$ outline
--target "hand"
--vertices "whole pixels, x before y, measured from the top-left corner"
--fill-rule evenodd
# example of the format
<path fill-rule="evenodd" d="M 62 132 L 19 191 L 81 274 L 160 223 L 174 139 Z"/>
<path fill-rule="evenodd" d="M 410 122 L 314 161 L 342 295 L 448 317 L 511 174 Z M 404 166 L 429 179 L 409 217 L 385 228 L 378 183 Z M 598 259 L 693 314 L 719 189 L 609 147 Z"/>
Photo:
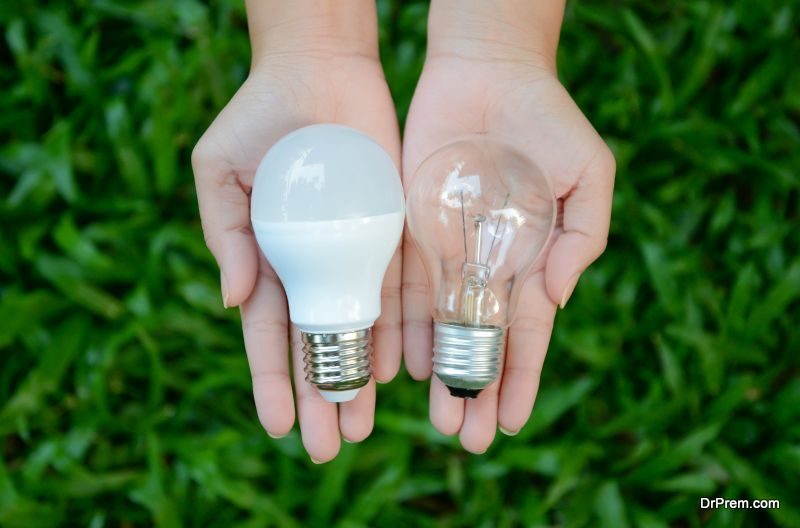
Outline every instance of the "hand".
<path fill-rule="evenodd" d="M 437 148 L 463 135 L 483 132 L 499 135 L 530 156 L 549 176 L 560 204 L 555 235 L 540 266 L 524 282 L 516 318 L 509 330 L 504 369 L 499 379 L 472 401 L 451 397 L 443 383 L 434 376 L 430 390 L 430 417 L 434 426 L 445 435 L 459 433 L 462 445 L 471 452 L 483 453 L 493 441 L 497 424 L 508 434 L 517 434 L 531 413 L 558 303 L 564 307 L 582 271 L 604 251 L 608 233 L 615 165 L 613 155 L 556 78 L 554 66 L 541 56 L 522 49 L 509 54 L 509 47 L 482 46 L 471 38 L 465 48 L 429 47 L 429 54 L 410 109 L 404 141 L 403 164 L 404 184 L 407 190 L 420 163 Z M 425 271 L 413 243 L 406 237 L 403 248 L 403 292 L 404 348 L 406 367 L 414 379 L 426 379 L 432 371 L 432 330 Z"/>
<path fill-rule="evenodd" d="M 340 434 L 351 443 L 363 440 L 372 431 L 375 400 L 374 380 L 361 390 L 355 400 L 339 405 L 328 403 L 304 378 L 300 332 L 289 323 L 286 297 L 282 285 L 256 245 L 250 222 L 249 197 L 257 165 L 271 145 L 290 131 L 314 123 L 337 123 L 354 127 L 378 141 L 398 163 L 400 148 L 395 112 L 375 49 L 365 53 L 336 53 L 330 41 L 309 48 L 278 52 L 253 46 L 258 56 L 247 80 L 201 138 L 192 157 L 204 236 L 220 267 L 223 301 L 226 307 L 239 306 L 259 419 L 270 436 L 279 437 L 288 433 L 293 426 L 295 414 L 290 377 L 288 345 L 290 341 L 298 414 L 304 446 L 314 462 L 330 461 L 339 452 Z M 374 378 L 388 382 L 398 371 L 401 355 L 400 258 L 398 250 L 386 274 L 382 299 L 382 315 L 374 326 Z"/>

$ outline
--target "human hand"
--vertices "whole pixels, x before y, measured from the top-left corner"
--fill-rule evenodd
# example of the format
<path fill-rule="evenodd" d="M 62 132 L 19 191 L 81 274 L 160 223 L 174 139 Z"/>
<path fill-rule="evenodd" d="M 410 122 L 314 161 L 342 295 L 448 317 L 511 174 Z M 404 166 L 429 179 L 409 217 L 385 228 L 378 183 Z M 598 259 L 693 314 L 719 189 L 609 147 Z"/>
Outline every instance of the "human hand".
<path fill-rule="evenodd" d="M 516 318 L 508 332 L 503 374 L 473 401 L 452 397 L 439 378 L 432 378 L 430 392 L 430 419 L 442 434 L 459 434 L 462 445 L 471 452 L 483 453 L 493 441 L 497 424 L 508 434 L 516 434 L 528 420 L 533 406 L 557 305 L 565 306 L 582 271 L 604 251 L 608 233 L 615 167 L 613 155 L 557 79 L 554 59 L 555 45 L 549 51 L 515 42 L 513 32 L 483 36 L 474 29 L 497 13 L 476 14 L 475 19 L 447 25 L 433 3 L 429 25 L 429 48 L 425 66 L 409 112 L 404 139 L 403 162 L 403 183 L 407 190 L 420 163 L 437 148 L 464 135 L 483 132 L 498 135 L 530 156 L 549 176 L 560 205 L 556 230 L 540 266 L 532 270 L 523 286 Z M 429 308 L 427 280 L 422 262 L 407 234 L 403 248 L 403 332 L 405 364 L 414 379 L 429 378 L 432 368 L 432 322 Z M 459 26 L 470 31 L 459 35 Z"/>
<path fill-rule="evenodd" d="M 316 9 L 317 17 L 304 17 L 297 13 L 265 13 L 271 3 L 252 2 L 248 7 L 254 61 L 248 78 L 198 142 L 192 156 L 203 231 L 208 246 L 220 266 L 223 301 L 226 307 L 240 306 L 245 344 L 252 376 L 254 394 L 259 420 L 272 438 L 286 435 L 293 426 L 295 414 L 287 346 L 290 342 L 297 410 L 304 446 L 315 463 L 331 460 L 339 452 L 340 435 L 350 442 L 362 441 L 372 431 L 375 400 L 375 383 L 372 379 L 353 401 L 338 405 L 327 402 L 304 378 L 300 332 L 289 322 L 286 296 L 278 278 L 257 247 L 250 223 L 249 198 L 256 170 L 264 154 L 278 139 L 295 129 L 315 123 L 337 123 L 356 128 L 378 141 L 399 165 L 400 146 L 395 112 L 378 57 L 374 3 L 355 0 L 337 4 L 336 21 L 322 21 L 319 3 L 291 2 L 291 9 Z M 391 380 L 398 370 L 401 356 L 400 257 L 398 250 L 386 274 L 382 294 L 382 314 L 374 326 L 373 378 L 383 382 Z M 365 28 L 362 35 L 340 34 L 338 25 L 370 23 L 368 5 L 372 4 L 372 29 Z M 261 20 L 269 20 L 270 27 L 260 27 Z M 324 27 L 306 25 L 323 23 Z"/>

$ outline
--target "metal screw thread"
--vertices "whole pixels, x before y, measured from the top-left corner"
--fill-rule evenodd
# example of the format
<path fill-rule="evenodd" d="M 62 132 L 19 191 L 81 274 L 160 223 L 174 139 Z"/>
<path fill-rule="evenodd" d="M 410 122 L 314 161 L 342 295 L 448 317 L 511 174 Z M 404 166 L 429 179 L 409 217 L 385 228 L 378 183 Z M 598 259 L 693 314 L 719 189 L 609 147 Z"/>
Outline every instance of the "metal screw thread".
<path fill-rule="evenodd" d="M 502 328 L 494 326 L 472 327 L 454 323 L 438 323 L 434 324 L 434 344 L 433 371 L 451 390 L 456 396 L 452 389 L 464 389 L 475 393 L 466 397 L 473 397 L 482 389 L 493 382 L 498 377 L 502 365 L 505 340 L 505 333 Z"/>
<path fill-rule="evenodd" d="M 338 391 L 356 389 L 367 384 L 371 376 L 372 332 L 371 327 L 362 330 L 340 333 L 302 333 L 306 380 L 321 390 Z"/>

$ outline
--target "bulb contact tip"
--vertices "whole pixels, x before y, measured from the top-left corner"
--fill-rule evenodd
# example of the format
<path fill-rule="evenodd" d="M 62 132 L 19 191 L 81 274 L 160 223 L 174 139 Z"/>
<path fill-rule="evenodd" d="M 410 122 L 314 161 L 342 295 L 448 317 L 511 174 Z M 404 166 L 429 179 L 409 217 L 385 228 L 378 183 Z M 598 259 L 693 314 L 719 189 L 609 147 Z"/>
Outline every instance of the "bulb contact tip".
<path fill-rule="evenodd" d="M 477 398 L 482 389 L 467 389 L 455 387 L 448 385 L 447 388 L 451 396 L 456 397 L 467 399 L 473 399 Z"/>

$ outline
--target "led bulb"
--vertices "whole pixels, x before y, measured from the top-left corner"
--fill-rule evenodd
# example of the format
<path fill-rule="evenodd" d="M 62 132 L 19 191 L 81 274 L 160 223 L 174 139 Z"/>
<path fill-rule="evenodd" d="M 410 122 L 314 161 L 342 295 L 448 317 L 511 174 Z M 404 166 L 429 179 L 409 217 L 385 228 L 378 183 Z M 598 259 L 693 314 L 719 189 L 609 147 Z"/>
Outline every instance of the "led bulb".
<path fill-rule="evenodd" d="M 497 378 L 502 367 L 506 330 L 514 318 L 522 285 L 530 269 L 542 253 L 554 229 L 557 208 L 552 188 L 541 170 L 526 156 L 509 145 L 483 135 L 475 135 L 448 144 L 431 154 L 419 167 L 408 194 L 408 225 L 428 274 L 434 323 L 434 371 L 454 396 L 473 398 Z"/>
<path fill-rule="evenodd" d="M 282 282 L 287 296 L 291 320 L 302 332 L 306 379 L 317 387 L 326 400 L 336 402 L 351 401 L 371 377 L 372 326 L 380 314 L 380 294 L 384 274 L 398 245 L 404 223 L 404 198 L 398 172 L 390 156 L 371 138 L 349 127 L 324 124 L 299 129 L 279 140 L 267 153 L 257 169 L 251 197 L 251 221 L 260 248 Z"/>

